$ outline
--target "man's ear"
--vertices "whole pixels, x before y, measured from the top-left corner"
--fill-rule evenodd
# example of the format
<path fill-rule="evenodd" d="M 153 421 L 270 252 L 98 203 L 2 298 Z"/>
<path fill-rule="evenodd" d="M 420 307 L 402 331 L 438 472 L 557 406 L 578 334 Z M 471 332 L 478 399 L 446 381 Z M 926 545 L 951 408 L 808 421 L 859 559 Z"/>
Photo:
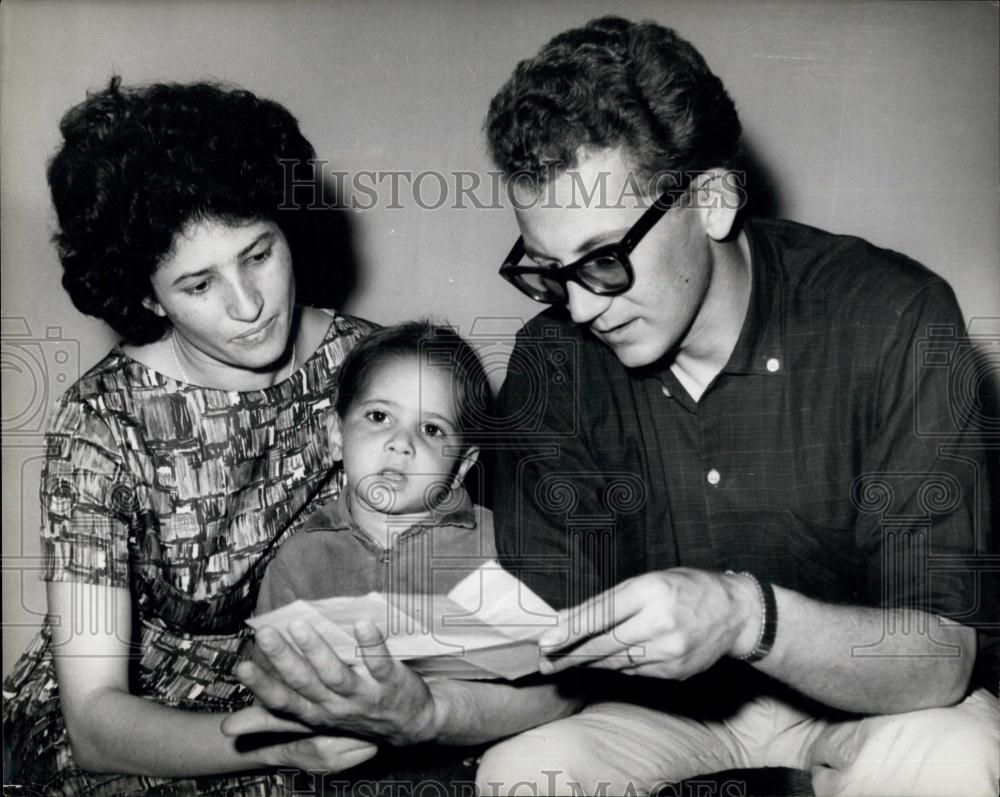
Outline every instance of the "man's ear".
<path fill-rule="evenodd" d="M 148 296 L 141 301 L 144 307 L 160 317 L 166 317 L 166 312 L 153 296 Z"/>
<path fill-rule="evenodd" d="M 480 450 L 478 446 L 469 446 L 465 452 L 456 469 L 451 482 L 450 487 L 452 491 L 456 490 L 463 484 L 465 477 L 470 469 L 477 461 Z"/>
<path fill-rule="evenodd" d="M 741 175 L 734 171 L 719 168 L 710 170 L 698 176 L 692 183 L 692 206 L 701 213 L 702 225 L 707 235 L 715 241 L 725 240 L 731 233 L 739 211 L 745 203 L 746 196 Z"/>

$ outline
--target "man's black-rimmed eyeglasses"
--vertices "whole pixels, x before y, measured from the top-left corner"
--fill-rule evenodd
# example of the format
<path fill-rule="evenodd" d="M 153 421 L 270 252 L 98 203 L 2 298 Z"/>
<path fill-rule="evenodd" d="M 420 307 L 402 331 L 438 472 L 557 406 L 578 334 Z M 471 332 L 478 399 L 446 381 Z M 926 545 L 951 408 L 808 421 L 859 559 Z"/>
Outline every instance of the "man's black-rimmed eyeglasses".
<path fill-rule="evenodd" d="M 675 187 L 662 193 L 618 242 L 597 247 L 576 261 L 564 266 L 518 265 L 525 255 L 524 240 L 520 236 L 499 270 L 499 274 L 528 296 L 539 302 L 550 304 L 566 302 L 568 293 L 566 283 L 571 280 L 576 282 L 592 293 L 604 296 L 614 296 L 627 292 L 634 284 L 634 273 L 629 255 L 647 233 L 674 204 L 685 189 Z"/>

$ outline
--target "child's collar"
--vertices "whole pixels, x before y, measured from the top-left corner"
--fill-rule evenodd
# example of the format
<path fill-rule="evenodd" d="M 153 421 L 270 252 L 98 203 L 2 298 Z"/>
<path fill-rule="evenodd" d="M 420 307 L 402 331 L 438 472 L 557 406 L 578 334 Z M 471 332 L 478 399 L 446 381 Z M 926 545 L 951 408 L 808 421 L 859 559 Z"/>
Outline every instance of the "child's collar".
<path fill-rule="evenodd" d="M 420 515 L 399 516 L 401 521 L 405 518 L 413 518 L 413 522 L 407 528 L 406 533 L 412 530 L 445 526 L 452 526 L 474 530 L 478 526 L 474 504 L 464 486 L 451 491 L 443 501 L 427 512 Z M 325 525 L 325 529 L 338 530 L 359 528 L 350 516 L 348 490 L 346 485 L 341 485 L 340 492 L 328 510 L 329 524 Z"/>

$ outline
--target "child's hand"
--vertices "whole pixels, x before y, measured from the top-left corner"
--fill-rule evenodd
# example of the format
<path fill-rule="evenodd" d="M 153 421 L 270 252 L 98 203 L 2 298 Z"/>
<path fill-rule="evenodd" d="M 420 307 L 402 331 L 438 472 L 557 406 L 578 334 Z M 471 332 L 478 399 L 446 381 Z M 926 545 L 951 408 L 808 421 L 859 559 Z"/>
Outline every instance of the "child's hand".
<path fill-rule="evenodd" d="M 234 673 L 254 694 L 257 704 L 227 717 L 222 726 L 224 734 L 232 736 L 250 732 L 334 729 L 369 737 L 384 739 L 397 746 L 432 740 L 436 734 L 437 710 L 434 699 L 422 678 L 388 653 L 381 635 L 370 623 L 359 623 L 354 630 L 365 666 L 349 667 L 307 624 L 295 625 L 290 630 L 302 655 L 289 645 L 272 629 L 261 629 L 257 636 L 257 644 L 274 669 L 274 674 L 267 673 L 251 662 L 241 662 Z"/>

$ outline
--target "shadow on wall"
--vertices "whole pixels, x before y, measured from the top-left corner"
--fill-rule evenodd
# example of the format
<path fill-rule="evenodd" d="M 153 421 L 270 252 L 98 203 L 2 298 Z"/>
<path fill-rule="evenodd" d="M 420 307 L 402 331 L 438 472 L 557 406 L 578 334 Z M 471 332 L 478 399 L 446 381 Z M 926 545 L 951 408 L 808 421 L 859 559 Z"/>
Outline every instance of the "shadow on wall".
<path fill-rule="evenodd" d="M 973 367 L 954 370 L 972 372 L 974 397 L 973 412 L 986 452 L 986 472 L 985 477 L 988 493 L 980 522 L 979 544 L 981 553 L 994 559 L 1000 554 L 1000 319 L 993 320 L 991 334 L 985 334 L 975 318 L 968 324 L 972 345 L 970 351 Z M 987 600 L 989 608 L 982 615 L 993 618 L 993 625 L 980 630 L 978 642 L 983 651 L 977 659 L 977 667 L 982 670 L 983 682 L 995 684 L 1000 683 L 1000 627 L 995 624 L 1000 612 L 1000 573 L 986 563 L 979 573 L 979 600 Z"/>
<path fill-rule="evenodd" d="M 355 244 L 354 215 L 348 212 L 341 198 L 336 195 L 332 181 L 318 179 L 316 183 L 308 182 L 291 184 L 290 206 L 281 212 L 295 215 L 290 218 L 282 218 L 282 225 L 289 235 L 297 284 L 297 302 L 319 308 L 342 308 L 360 282 L 360 261 Z"/>
<path fill-rule="evenodd" d="M 747 203 L 743 210 L 744 216 L 778 218 L 783 216 L 783 207 L 776 180 L 768 167 L 759 157 L 750 140 L 744 139 L 740 168 L 744 171 L 745 177 L 744 187 L 747 197 Z"/>

